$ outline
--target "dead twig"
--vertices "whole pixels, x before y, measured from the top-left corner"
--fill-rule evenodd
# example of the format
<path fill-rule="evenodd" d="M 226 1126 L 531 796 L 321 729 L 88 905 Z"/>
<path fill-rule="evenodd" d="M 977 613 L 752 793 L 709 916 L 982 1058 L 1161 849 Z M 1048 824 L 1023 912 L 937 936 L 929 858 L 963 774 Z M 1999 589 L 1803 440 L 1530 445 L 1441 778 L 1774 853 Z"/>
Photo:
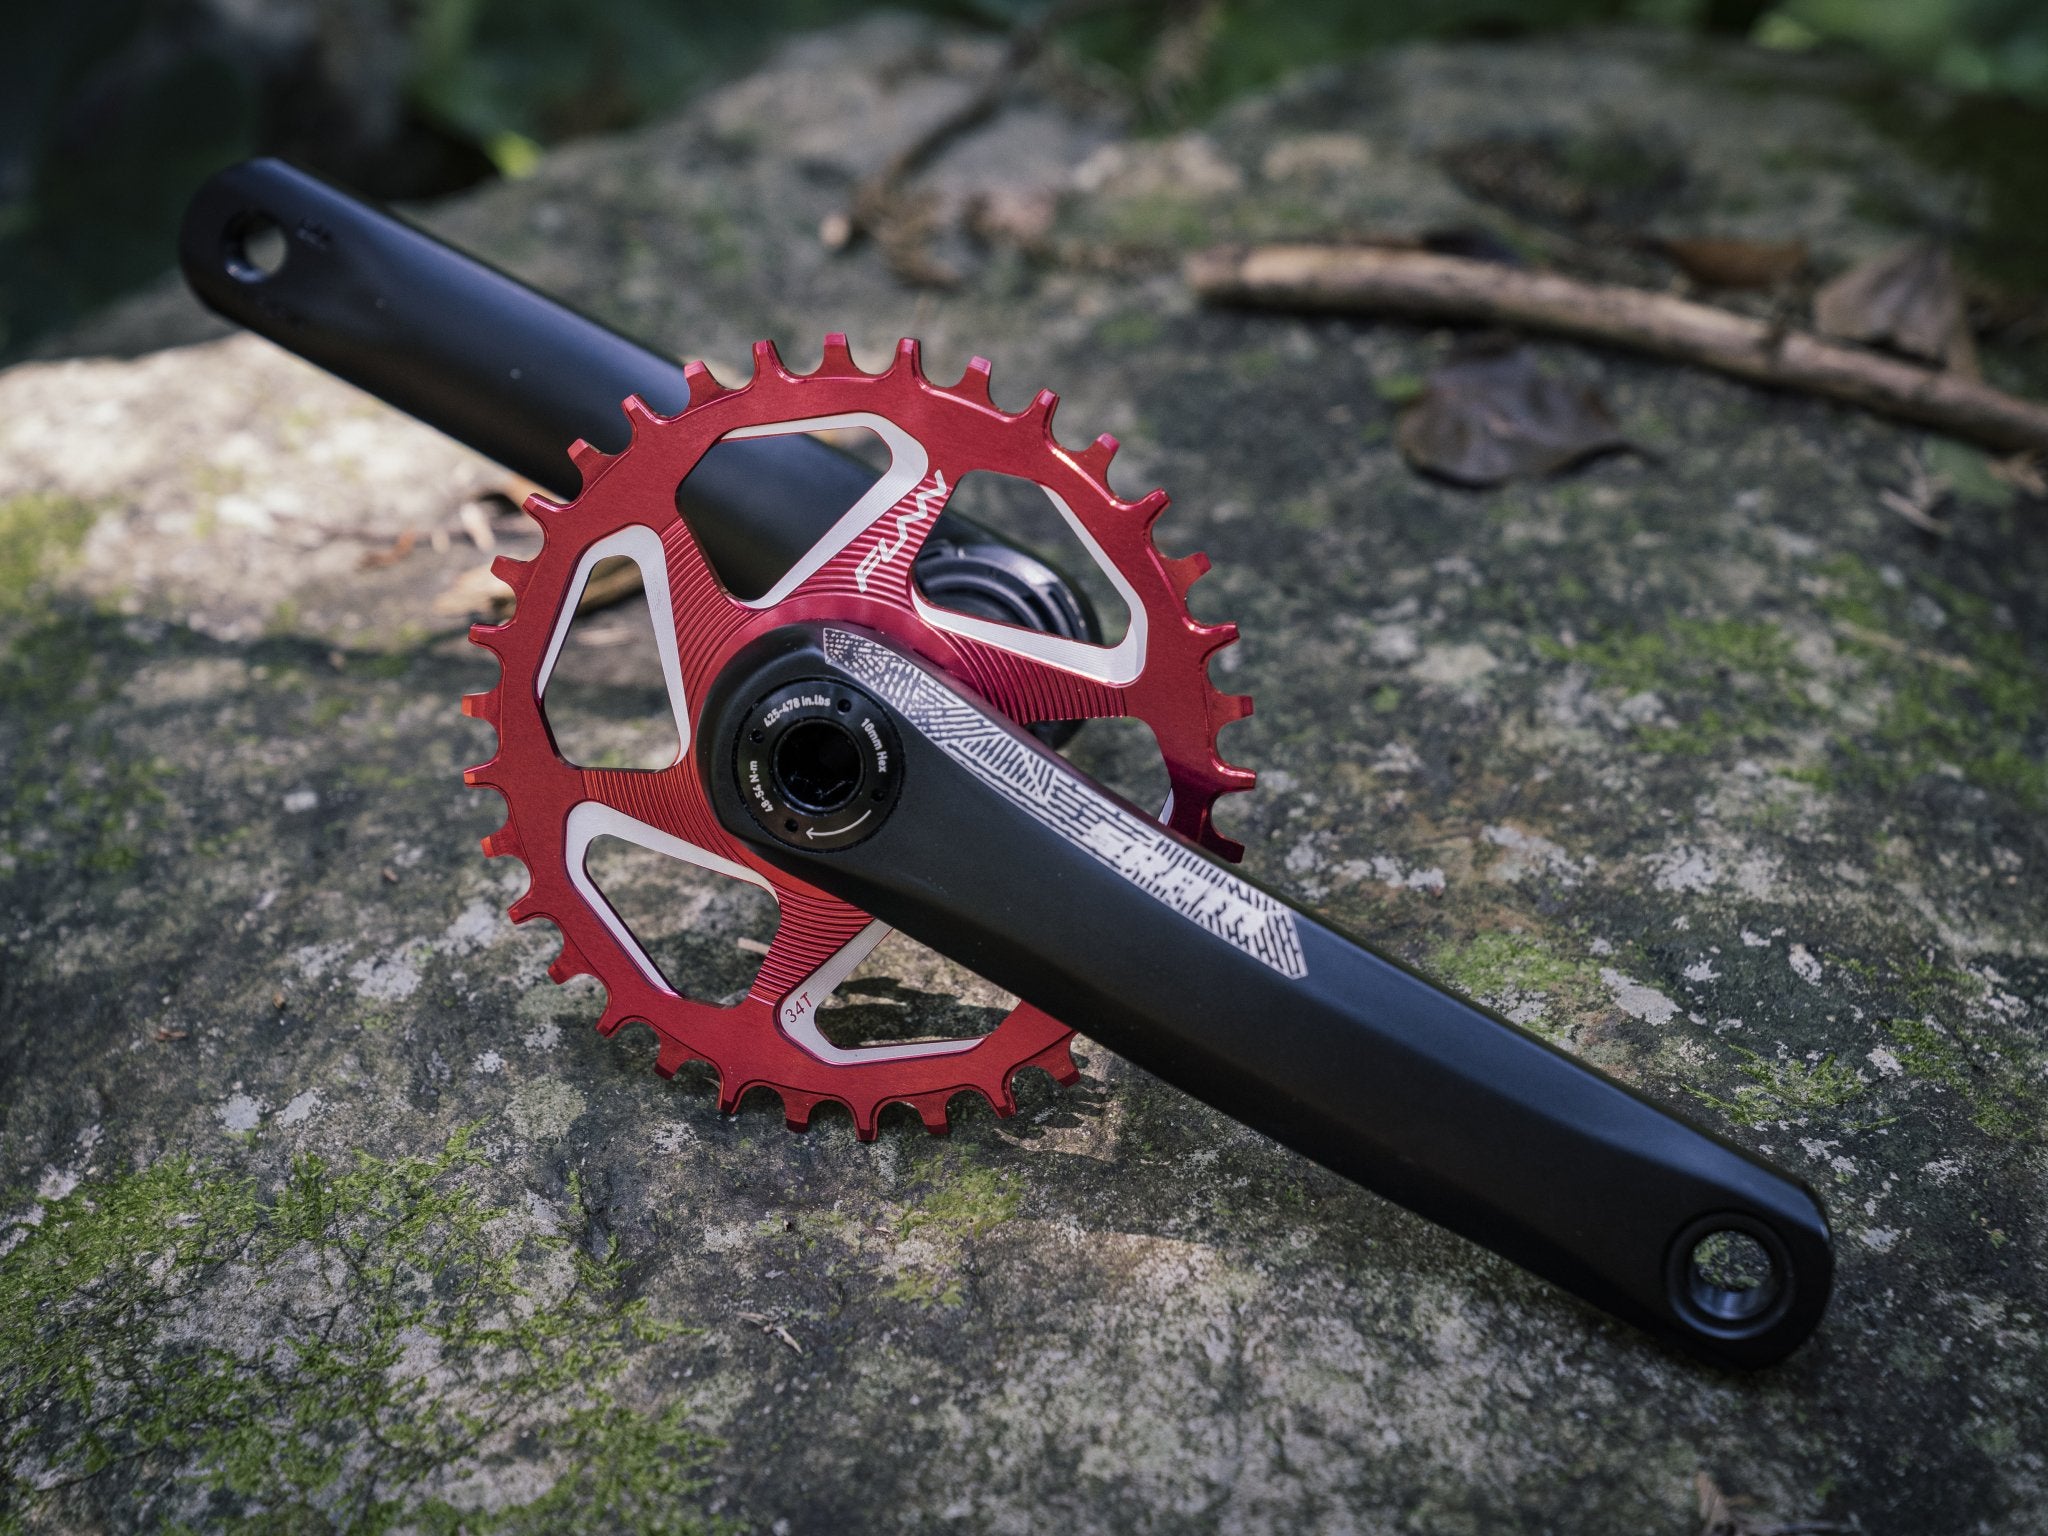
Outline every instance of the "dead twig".
<path fill-rule="evenodd" d="M 1415 251 L 1290 245 L 1215 249 L 1192 256 L 1186 267 L 1189 284 L 1207 301 L 1277 308 L 1361 312 L 1520 327 L 1609 344 L 1702 366 L 1766 385 L 1812 393 L 1930 427 L 2004 451 L 2048 450 L 2048 406 L 2011 395 L 1971 378 L 1918 365 L 1665 294 Z"/>
<path fill-rule="evenodd" d="M 1917 454 L 1909 448 L 1900 453 L 1908 474 L 1904 489 L 1885 488 L 1878 492 L 1879 500 L 1888 508 L 1923 530 L 1937 537 L 1947 537 L 1953 531 L 1951 526 L 1934 515 L 1948 498 L 1952 487 L 1946 478 L 1929 472 Z"/>
<path fill-rule="evenodd" d="M 1753 1501 L 1746 1495 L 1729 1496 L 1723 1493 L 1709 1473 L 1703 1471 L 1696 1474 L 1695 1483 L 1702 1523 L 1700 1536 L 1819 1536 L 1823 1533 L 1847 1532 L 1852 1528 L 1839 1522 L 1819 1520 L 1783 1522 L 1763 1521 L 1748 1511 Z"/>
<path fill-rule="evenodd" d="M 755 1325 L 763 1332 L 778 1339 L 794 1352 L 801 1356 L 804 1352 L 800 1344 L 784 1325 L 765 1315 L 753 1312 L 741 1312 L 736 1315 L 743 1321 Z"/>
<path fill-rule="evenodd" d="M 1916 646 L 1893 635 L 1844 619 L 1835 619 L 1831 625 L 1837 632 L 1854 641 L 1905 658 L 1921 662 L 1963 677 L 1976 677 L 1976 665 L 1968 659 Z"/>

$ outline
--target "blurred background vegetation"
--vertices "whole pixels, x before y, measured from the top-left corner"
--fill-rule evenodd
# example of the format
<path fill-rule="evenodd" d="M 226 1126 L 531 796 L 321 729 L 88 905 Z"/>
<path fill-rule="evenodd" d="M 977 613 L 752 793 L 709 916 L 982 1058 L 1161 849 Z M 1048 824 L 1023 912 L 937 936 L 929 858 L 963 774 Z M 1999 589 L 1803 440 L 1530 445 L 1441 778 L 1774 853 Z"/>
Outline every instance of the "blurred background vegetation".
<path fill-rule="evenodd" d="M 22 4 L 0 21 L 0 361 L 23 355 L 41 337 L 168 268 L 177 216 L 194 184 L 213 169 L 252 152 L 283 152 L 387 200 L 433 197 L 497 176 L 521 176 L 549 144 L 646 122 L 752 65 L 783 36 L 874 8 L 854 0 L 751 0 L 744 5 L 628 0 L 100 0 Z M 1616 23 L 1747 37 L 1768 49 L 1855 52 L 1871 62 L 1869 111 L 1924 153 L 1967 162 L 1983 174 L 1992 205 L 1968 257 L 2003 283 L 2048 287 L 2048 11 L 2042 0 L 1172 0 L 1097 8 L 1072 3 L 1058 40 L 1126 79 L 1142 127 L 1179 127 L 1294 68 L 1425 37 L 1498 36 Z M 1002 30 L 1037 14 L 1044 0 L 896 0 L 974 26 Z M 1935 111 L 1900 109 L 1902 89 L 1918 80 L 1954 93 Z"/>

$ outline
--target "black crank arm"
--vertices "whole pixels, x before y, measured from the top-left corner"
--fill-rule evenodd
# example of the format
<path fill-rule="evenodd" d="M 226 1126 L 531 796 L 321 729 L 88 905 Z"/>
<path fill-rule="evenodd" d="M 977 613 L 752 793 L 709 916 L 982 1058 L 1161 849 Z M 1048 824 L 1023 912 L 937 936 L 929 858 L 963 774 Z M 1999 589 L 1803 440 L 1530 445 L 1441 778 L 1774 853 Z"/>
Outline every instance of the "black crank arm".
<path fill-rule="evenodd" d="M 802 624 L 771 633 L 725 670 L 708 697 L 698 752 L 722 823 L 789 872 L 870 912 L 1262 1133 L 1484 1245 L 1602 1308 L 1721 1364 L 1758 1367 L 1787 1355 L 1818 1325 L 1831 1288 L 1832 1254 L 1825 1214 L 1805 1186 L 1254 885 L 1097 786 L 919 662 L 864 631 Z M 1758 1267 L 1748 1278 L 1717 1275 L 1712 1255 L 1735 1245 Z"/>
<path fill-rule="evenodd" d="M 178 242 L 181 265 L 191 289 L 208 307 L 421 420 L 566 499 L 581 487 L 566 450 L 579 437 L 610 453 L 625 448 L 629 435 L 620 402 L 635 393 L 657 411 L 673 415 L 689 402 L 683 367 L 318 176 L 267 157 L 235 165 L 207 180 L 187 207 Z M 690 475 L 681 504 L 716 570 L 742 596 L 765 593 L 877 478 L 855 459 L 803 434 L 718 444 Z M 939 562 L 998 537 L 951 513 L 942 515 L 925 549 Z M 281 263 L 263 261 L 259 229 L 282 232 Z M 993 617 L 1031 623 L 1033 597 L 1024 590 L 1020 614 L 992 610 Z M 1008 598 L 1015 561 L 998 559 L 994 579 Z M 1072 621 L 1098 634 L 1083 598 Z"/>

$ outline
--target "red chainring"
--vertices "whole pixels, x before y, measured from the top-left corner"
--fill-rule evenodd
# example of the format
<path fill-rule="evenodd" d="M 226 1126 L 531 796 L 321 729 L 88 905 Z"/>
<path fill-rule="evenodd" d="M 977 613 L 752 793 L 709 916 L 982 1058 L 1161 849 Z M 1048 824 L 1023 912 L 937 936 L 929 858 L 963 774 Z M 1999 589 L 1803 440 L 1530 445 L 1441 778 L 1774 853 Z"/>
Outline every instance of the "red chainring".
<path fill-rule="evenodd" d="M 501 558 L 493 568 L 516 592 L 514 616 L 470 635 L 502 663 L 499 685 L 462 703 L 500 733 L 497 754 L 464 776 L 503 795 L 510 815 L 482 848 L 526 863 L 531 885 L 509 911 L 515 923 L 546 917 L 564 936 L 552 979 L 594 974 L 609 992 L 597 1030 L 608 1037 L 630 1020 L 647 1023 L 660 1041 L 656 1069 L 666 1077 L 694 1058 L 714 1066 L 725 1113 L 758 1085 L 778 1091 L 790 1126 L 801 1130 L 822 1101 L 845 1105 L 862 1140 L 874 1138 L 883 1106 L 907 1102 L 932 1132 L 947 1130 L 947 1103 L 956 1092 L 979 1091 L 1001 1116 L 1014 1113 L 1013 1076 L 1027 1065 L 1072 1082 L 1071 1030 L 1024 1003 L 981 1039 L 837 1049 L 814 1028 L 815 1008 L 883 931 L 867 914 L 769 865 L 718 824 L 698 772 L 695 713 L 726 661 L 759 634 L 792 622 L 826 620 L 864 625 L 911 649 L 1018 723 L 1133 716 L 1155 734 L 1172 790 L 1164 818 L 1175 830 L 1233 860 L 1243 849 L 1215 831 L 1211 813 L 1219 795 L 1250 788 L 1254 776 L 1217 755 L 1217 730 L 1250 712 L 1250 699 L 1218 693 L 1206 675 L 1209 656 L 1236 638 L 1235 626 L 1196 623 L 1184 602 L 1207 557 L 1164 558 L 1150 536 L 1166 493 L 1124 503 L 1106 485 L 1114 438 L 1071 452 L 1051 435 L 1055 395 L 1043 391 L 1024 412 L 1003 413 L 989 399 L 989 363 L 977 357 L 952 389 L 925 379 L 914 340 L 903 340 L 886 372 L 863 373 L 835 333 L 815 373 L 792 375 L 769 342 L 757 343 L 752 381 L 728 390 L 700 363 L 689 365 L 690 404 L 666 419 L 628 398 L 631 445 L 611 456 L 580 442 L 571 450 L 584 487 L 566 507 L 535 496 L 526 505 L 544 529 L 543 550 L 528 563 Z M 1082 647 L 931 607 L 914 592 L 912 564 L 941 507 L 965 474 L 984 469 L 1044 487 L 1116 580 L 1130 608 L 1130 630 L 1116 647 Z M 676 487 L 722 436 L 865 425 L 889 442 L 895 462 L 879 483 L 764 600 L 739 601 L 721 585 L 676 509 Z M 649 772 L 581 767 L 560 755 L 542 699 L 589 569 L 603 554 L 638 552 L 682 745 L 672 765 Z M 720 1007 L 673 991 L 589 878 L 582 859 L 593 836 L 612 834 L 766 887 L 779 902 L 779 925 L 752 988 L 740 1003 Z"/>

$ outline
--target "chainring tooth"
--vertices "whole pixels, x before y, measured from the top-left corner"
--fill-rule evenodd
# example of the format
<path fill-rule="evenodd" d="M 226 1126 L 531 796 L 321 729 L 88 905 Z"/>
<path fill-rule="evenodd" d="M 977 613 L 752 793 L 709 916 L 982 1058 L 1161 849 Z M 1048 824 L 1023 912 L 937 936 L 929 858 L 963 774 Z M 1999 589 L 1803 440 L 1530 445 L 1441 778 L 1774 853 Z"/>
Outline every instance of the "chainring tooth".
<path fill-rule="evenodd" d="M 691 399 L 675 416 L 661 416 L 636 395 L 621 403 L 632 441 L 613 455 L 580 440 L 570 450 L 582 488 L 567 504 L 534 494 L 524 503 L 542 530 L 542 550 L 528 561 L 501 557 L 492 568 L 515 595 L 510 619 L 471 627 L 470 640 L 499 659 L 498 684 L 462 700 L 463 712 L 498 731 L 497 751 L 463 775 L 470 786 L 496 790 L 508 804 L 506 822 L 482 840 L 483 853 L 523 863 L 530 886 L 507 910 L 516 924 L 545 918 L 563 937 L 550 977 L 594 976 L 607 990 L 597 1032 L 609 1038 L 630 1020 L 648 1024 L 658 1041 L 654 1070 L 666 1079 L 694 1059 L 712 1066 L 720 1111 L 731 1114 L 756 1087 L 776 1092 L 791 1129 L 807 1129 L 822 1103 L 844 1106 L 861 1140 L 874 1140 L 887 1105 L 905 1103 L 935 1135 L 950 1130 L 948 1104 L 961 1092 L 979 1094 L 1001 1118 L 1016 1113 L 1015 1075 L 1036 1067 L 1064 1086 L 1078 1079 L 1069 1030 L 1028 1003 L 1019 1003 L 988 1036 L 919 1053 L 826 1058 L 805 1049 L 781 1027 L 781 1011 L 869 919 L 760 860 L 716 823 L 689 751 L 668 768 L 648 771 L 581 769 L 560 756 L 543 714 L 544 671 L 581 593 L 570 589 L 582 558 L 599 540 L 638 527 L 660 537 L 672 620 L 685 700 L 700 700 L 720 664 L 754 635 L 787 622 L 837 618 L 879 629 L 931 656 L 1017 722 L 1128 713 L 1152 726 L 1172 785 L 1171 825 L 1227 858 L 1243 851 L 1212 825 L 1216 799 L 1251 786 L 1254 776 L 1217 754 L 1217 731 L 1251 712 L 1250 698 L 1218 692 L 1207 675 L 1208 659 L 1238 638 L 1234 624 L 1201 625 L 1186 611 L 1185 593 L 1210 567 L 1205 554 L 1166 558 L 1151 535 L 1169 500 L 1163 490 L 1126 503 L 1106 483 L 1118 441 L 1105 433 L 1080 450 L 1065 449 L 1051 431 L 1058 395 L 1044 389 L 1019 413 L 992 404 L 989 361 L 975 356 L 951 389 L 927 380 L 915 338 L 902 339 L 882 373 L 861 370 L 842 332 L 829 334 L 812 373 L 792 374 L 770 341 L 756 343 L 752 379 L 732 389 L 697 361 L 684 369 Z M 723 590 L 673 504 L 673 491 L 706 449 L 732 431 L 862 414 L 883 418 L 921 446 L 919 427 L 941 439 L 952 480 L 984 466 L 1060 488 L 1144 608 L 1151 630 L 1138 671 L 1122 684 L 1109 684 L 973 636 L 936 628 L 910 601 L 915 542 L 897 513 L 935 495 L 922 478 L 769 608 L 740 603 Z M 592 803 L 710 855 L 714 867 L 743 867 L 777 897 L 781 922 L 760 973 L 741 1002 L 722 1007 L 681 996 L 659 980 L 631 940 L 596 911 L 569 871 L 568 813 Z M 943 473 L 931 476 L 939 499 L 952 494 Z M 874 592 L 859 572 L 885 572 Z M 892 546 L 875 529 L 897 524 Z"/>

